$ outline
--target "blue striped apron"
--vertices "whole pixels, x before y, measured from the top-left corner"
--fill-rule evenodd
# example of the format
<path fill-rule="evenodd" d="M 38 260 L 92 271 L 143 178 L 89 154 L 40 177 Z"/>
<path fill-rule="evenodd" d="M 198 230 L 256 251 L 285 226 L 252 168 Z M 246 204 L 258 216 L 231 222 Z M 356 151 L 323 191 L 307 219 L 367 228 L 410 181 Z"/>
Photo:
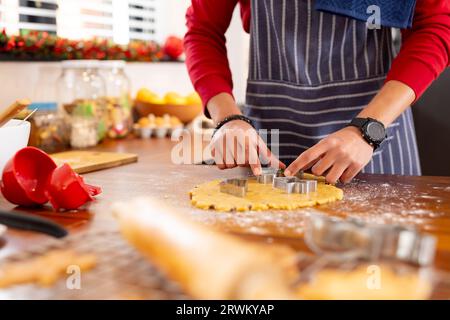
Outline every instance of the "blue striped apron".
<path fill-rule="evenodd" d="M 332 133 L 341 129 L 370 102 L 383 85 L 394 56 L 391 29 L 368 30 L 365 23 L 345 17 L 314 10 L 314 0 L 252 0 L 250 65 L 244 114 L 253 120 L 257 129 L 279 130 L 278 148 L 280 160 L 288 164 L 297 158 L 301 153 Z M 410 108 L 388 127 L 388 138 L 375 153 L 370 163 L 364 168 L 363 172 L 371 173 L 411 175 L 420 175 L 421 172 L 412 114 Z"/>

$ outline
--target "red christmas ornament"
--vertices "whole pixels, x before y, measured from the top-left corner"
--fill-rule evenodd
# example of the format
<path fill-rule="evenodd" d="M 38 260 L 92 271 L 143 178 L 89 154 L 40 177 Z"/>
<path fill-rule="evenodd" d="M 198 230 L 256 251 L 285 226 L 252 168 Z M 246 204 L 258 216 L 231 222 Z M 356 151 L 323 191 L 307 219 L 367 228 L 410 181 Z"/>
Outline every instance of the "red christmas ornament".
<path fill-rule="evenodd" d="M 175 36 L 172 36 L 168 37 L 164 45 L 164 53 L 171 58 L 176 60 L 180 58 L 184 51 L 183 40 Z"/>

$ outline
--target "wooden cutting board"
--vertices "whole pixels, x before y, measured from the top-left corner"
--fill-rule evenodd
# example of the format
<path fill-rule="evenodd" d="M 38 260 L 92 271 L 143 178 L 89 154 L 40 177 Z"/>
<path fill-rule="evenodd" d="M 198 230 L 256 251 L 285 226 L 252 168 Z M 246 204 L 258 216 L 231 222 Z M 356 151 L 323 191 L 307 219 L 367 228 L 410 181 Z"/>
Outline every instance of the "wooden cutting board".
<path fill-rule="evenodd" d="M 50 155 L 59 166 L 64 163 L 68 163 L 77 173 L 81 174 L 105 169 L 120 166 L 127 164 L 133 163 L 138 161 L 138 157 L 136 154 L 107 152 L 87 151 L 70 151 L 66 152 L 63 152 Z"/>

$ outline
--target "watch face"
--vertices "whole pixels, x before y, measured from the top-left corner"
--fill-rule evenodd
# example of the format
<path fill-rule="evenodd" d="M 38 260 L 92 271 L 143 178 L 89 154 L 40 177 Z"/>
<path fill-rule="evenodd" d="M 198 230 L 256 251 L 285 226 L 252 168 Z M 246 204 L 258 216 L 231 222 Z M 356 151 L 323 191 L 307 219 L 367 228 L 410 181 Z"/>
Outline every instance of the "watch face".
<path fill-rule="evenodd" d="M 382 124 L 375 122 L 370 122 L 367 126 L 366 130 L 368 135 L 370 138 L 371 139 L 376 142 L 380 142 L 384 140 L 385 138 L 386 132 L 384 127 Z"/>

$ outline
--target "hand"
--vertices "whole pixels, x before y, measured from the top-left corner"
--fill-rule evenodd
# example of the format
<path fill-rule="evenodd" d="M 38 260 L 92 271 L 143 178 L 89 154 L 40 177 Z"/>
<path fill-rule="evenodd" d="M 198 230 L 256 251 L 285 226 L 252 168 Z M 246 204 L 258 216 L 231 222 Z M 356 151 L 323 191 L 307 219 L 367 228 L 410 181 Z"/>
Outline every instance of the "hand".
<path fill-rule="evenodd" d="M 215 134 L 210 144 L 211 151 L 217 165 L 221 170 L 234 168 L 238 166 L 243 167 L 250 166 L 254 175 L 258 175 L 262 174 L 260 156 L 264 163 L 276 168 L 283 168 L 287 167 L 275 157 L 268 148 L 265 143 L 251 125 L 241 120 L 235 120 L 227 123 Z"/>
<path fill-rule="evenodd" d="M 319 176 L 326 174 L 326 180 L 330 183 L 335 183 L 339 180 L 344 183 L 350 182 L 370 161 L 373 155 L 373 147 L 366 142 L 357 128 L 353 127 L 347 127 L 330 135 L 300 155 L 285 171 L 285 175 L 289 176 L 294 175 L 299 171 L 308 169 L 312 167 L 312 173 Z"/>

